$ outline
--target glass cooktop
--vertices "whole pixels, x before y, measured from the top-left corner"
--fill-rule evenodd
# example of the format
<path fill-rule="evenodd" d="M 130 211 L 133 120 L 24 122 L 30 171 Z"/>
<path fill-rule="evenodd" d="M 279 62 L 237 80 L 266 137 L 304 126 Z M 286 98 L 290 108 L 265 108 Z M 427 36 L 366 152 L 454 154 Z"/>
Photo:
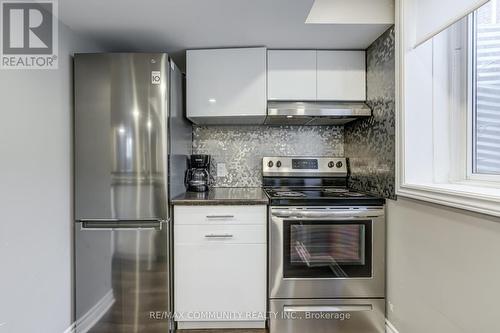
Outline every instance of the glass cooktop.
<path fill-rule="evenodd" d="M 264 188 L 265 191 L 271 201 L 271 205 L 356 205 L 380 205 L 384 204 L 384 199 L 379 198 L 366 194 L 358 192 L 345 188 Z"/>

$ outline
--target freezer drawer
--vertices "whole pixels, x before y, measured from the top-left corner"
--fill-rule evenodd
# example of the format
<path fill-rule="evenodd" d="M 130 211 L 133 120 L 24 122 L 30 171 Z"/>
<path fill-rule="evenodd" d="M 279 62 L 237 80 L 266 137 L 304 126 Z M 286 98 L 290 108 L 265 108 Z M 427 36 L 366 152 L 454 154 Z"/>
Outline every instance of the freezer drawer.
<path fill-rule="evenodd" d="M 380 333 L 385 332 L 385 299 L 357 299 L 353 300 L 341 299 L 272 299 L 270 302 L 270 333 L 302 333 L 306 332 L 323 333 Z"/>
<path fill-rule="evenodd" d="M 171 297 L 169 291 L 170 280 L 169 239 L 169 223 L 160 221 L 93 221 L 76 223 L 75 228 L 75 294 L 76 332 L 103 333 L 129 333 L 142 332 L 147 333 L 168 332 Z"/>

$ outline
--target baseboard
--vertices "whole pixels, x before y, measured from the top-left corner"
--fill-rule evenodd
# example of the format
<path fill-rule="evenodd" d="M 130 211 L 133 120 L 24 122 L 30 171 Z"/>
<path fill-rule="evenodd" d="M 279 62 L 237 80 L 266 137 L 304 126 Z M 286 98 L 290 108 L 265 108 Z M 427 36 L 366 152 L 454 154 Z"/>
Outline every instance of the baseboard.
<path fill-rule="evenodd" d="M 395 328 L 393 324 L 387 320 L 386 321 L 386 333 L 399 333 L 399 331 Z"/>
<path fill-rule="evenodd" d="M 113 293 L 113 290 L 109 290 L 99 301 L 80 318 L 62 333 L 85 333 L 89 331 L 102 317 L 111 307 L 114 304 L 115 300 Z"/>

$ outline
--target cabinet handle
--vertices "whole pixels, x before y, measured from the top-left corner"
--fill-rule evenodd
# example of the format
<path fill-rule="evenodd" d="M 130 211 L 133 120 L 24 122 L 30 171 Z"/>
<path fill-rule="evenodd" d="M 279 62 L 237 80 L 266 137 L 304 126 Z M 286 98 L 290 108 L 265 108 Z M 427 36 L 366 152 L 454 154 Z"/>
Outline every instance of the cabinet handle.
<path fill-rule="evenodd" d="M 205 238 L 231 238 L 234 236 L 231 234 L 209 234 L 205 235 Z"/>
<path fill-rule="evenodd" d="M 229 219 L 234 218 L 234 215 L 209 215 L 205 217 L 208 219 Z"/>

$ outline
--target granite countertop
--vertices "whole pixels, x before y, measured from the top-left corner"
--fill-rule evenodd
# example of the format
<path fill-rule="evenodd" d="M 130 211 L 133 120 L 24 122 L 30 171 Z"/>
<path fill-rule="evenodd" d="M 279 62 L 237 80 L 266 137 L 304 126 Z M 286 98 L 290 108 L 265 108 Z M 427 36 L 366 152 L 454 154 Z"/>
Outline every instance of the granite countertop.
<path fill-rule="evenodd" d="M 261 188 L 211 188 L 209 192 L 186 192 L 172 199 L 171 202 L 174 205 L 267 205 L 269 200 L 264 192 Z"/>

